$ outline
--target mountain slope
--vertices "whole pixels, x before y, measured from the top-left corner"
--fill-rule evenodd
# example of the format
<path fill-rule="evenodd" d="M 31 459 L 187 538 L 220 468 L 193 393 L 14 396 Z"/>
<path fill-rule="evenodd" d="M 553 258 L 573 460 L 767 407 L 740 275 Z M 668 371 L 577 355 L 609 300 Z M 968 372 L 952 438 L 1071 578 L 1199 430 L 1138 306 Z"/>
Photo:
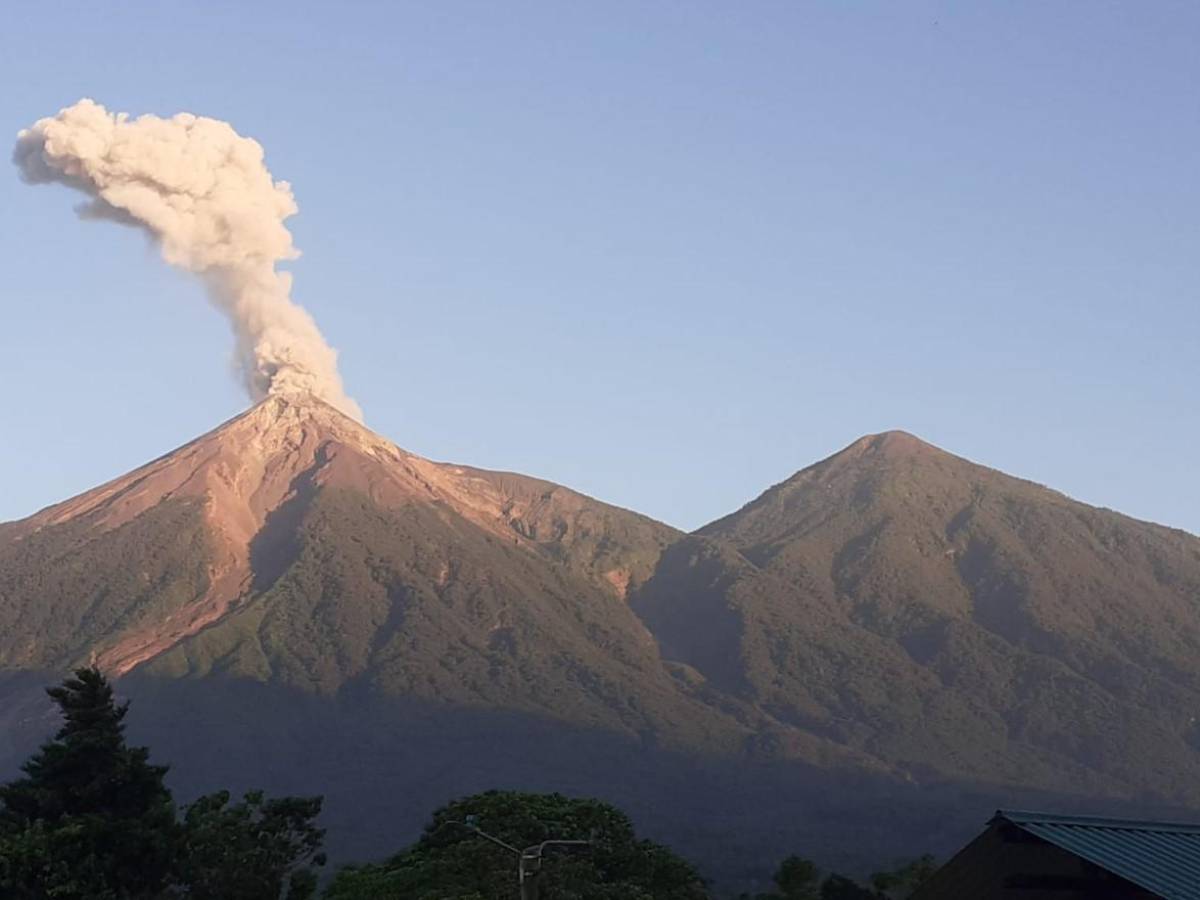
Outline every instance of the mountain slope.
<path fill-rule="evenodd" d="M 1085 505 L 1044 488 L 962 460 L 900 432 L 866 437 L 672 547 L 634 602 L 669 657 L 690 664 L 735 695 L 780 719 L 881 759 L 918 781 L 954 777 L 1101 795 L 1153 797 L 1200 803 L 1200 732 L 1194 714 L 1200 695 L 1200 539 Z"/>
<path fill-rule="evenodd" d="M 579 726 L 602 728 L 649 745 L 736 754 L 744 751 L 872 767 L 878 764 L 854 750 L 785 724 L 734 698 L 716 698 L 704 679 L 663 662 L 656 641 L 627 602 L 679 534 L 665 525 L 541 480 L 425 460 L 402 450 L 318 400 L 272 397 L 212 432 L 123 477 L 11 526 L 0 552 L 0 669 L 59 670 L 90 659 L 117 676 L 136 670 L 147 678 L 241 678 L 353 703 L 377 694 L 457 708 L 519 711 Z M 764 745 L 761 735 L 788 733 Z"/>
<path fill-rule="evenodd" d="M 0 554 L 0 667 L 61 668 L 93 657 L 117 675 L 142 664 L 178 677 L 220 673 L 271 680 L 330 695 L 353 683 L 444 702 L 528 708 L 647 733 L 717 719 L 698 703 L 694 717 L 678 713 L 692 701 L 661 665 L 654 642 L 626 603 L 625 592 L 648 575 L 663 547 L 679 536 L 666 526 L 534 478 L 433 463 L 399 449 L 322 403 L 273 398 L 199 439 L 114 482 L 11 526 Z M 723 740 L 734 740 L 741 727 L 727 719 Z"/>
<path fill-rule="evenodd" d="M 126 614 L 113 621 L 88 617 L 76 627 L 76 646 L 106 644 L 100 662 L 120 673 L 224 615 L 239 598 L 264 589 L 289 563 L 288 531 L 323 488 L 340 488 L 357 492 L 379 509 L 432 509 L 443 520 L 519 547 L 525 553 L 554 562 L 612 595 L 622 596 L 628 584 L 646 576 L 660 549 L 677 535 L 668 527 L 536 479 L 434 463 L 404 452 L 321 402 L 273 397 L 201 438 L 121 478 L 5 528 L 0 570 L 5 576 L 2 610 L 13 614 L 0 647 L 0 664 L 64 664 L 70 661 L 57 647 L 42 646 L 18 656 L 19 618 L 40 609 L 38 572 L 54 565 L 89 571 L 99 585 L 121 578 L 113 562 L 129 549 L 143 547 L 138 563 L 151 565 L 134 580 L 153 582 L 155 561 L 173 571 L 203 570 L 176 586 L 179 597 L 162 607 L 173 614 L 166 622 Z M 149 537 L 166 531 L 192 536 L 173 551 Z M 90 603 L 93 590 L 58 580 L 53 588 L 82 592 Z M 79 607 L 85 597 L 69 600 Z"/>
<path fill-rule="evenodd" d="M 9 768 L 55 725 L 37 686 L 92 658 L 115 675 L 135 706 L 134 733 L 170 761 L 182 797 L 218 785 L 325 794 L 334 851 L 343 857 L 381 855 L 417 831 L 427 810 L 461 792 L 500 786 L 600 795 L 630 808 L 650 832 L 707 861 L 707 871 L 739 884 L 797 849 L 846 868 L 955 845 L 999 804 L 1130 814 L 1172 806 L 1200 808 L 1200 653 L 1200 539 L 1077 503 L 1042 487 L 972 464 L 898 432 L 867 437 L 774 487 L 744 508 L 690 535 L 539 479 L 432 462 L 405 451 L 311 398 L 271 398 L 206 435 L 123 477 L 0 530 L 0 768 Z"/>

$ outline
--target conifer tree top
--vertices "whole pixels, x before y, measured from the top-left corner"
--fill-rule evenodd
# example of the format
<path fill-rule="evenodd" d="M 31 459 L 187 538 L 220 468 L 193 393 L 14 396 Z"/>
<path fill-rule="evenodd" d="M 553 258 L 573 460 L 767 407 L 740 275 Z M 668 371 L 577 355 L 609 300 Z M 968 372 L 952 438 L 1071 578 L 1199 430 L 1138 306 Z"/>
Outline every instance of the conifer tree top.
<path fill-rule="evenodd" d="M 68 678 L 59 686 L 47 688 L 47 693 L 61 709 L 65 722 L 56 735 L 58 740 L 68 740 L 72 737 L 110 735 L 119 737 L 124 731 L 123 720 L 128 710 L 128 703 L 116 705 L 111 685 L 102 673 L 94 667 L 76 669 L 73 677 Z"/>

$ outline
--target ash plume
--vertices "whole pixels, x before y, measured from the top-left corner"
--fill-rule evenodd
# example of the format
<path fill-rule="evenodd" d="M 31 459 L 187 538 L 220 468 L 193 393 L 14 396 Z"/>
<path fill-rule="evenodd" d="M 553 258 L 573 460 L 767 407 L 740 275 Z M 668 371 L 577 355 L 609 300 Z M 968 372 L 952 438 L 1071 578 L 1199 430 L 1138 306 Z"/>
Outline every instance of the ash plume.
<path fill-rule="evenodd" d="M 168 119 L 111 113 L 94 101 L 85 99 L 19 132 L 12 158 L 25 181 L 32 184 L 59 183 L 84 193 L 91 199 L 76 209 L 82 217 L 106 219 L 140 227 L 156 241 L 166 262 L 200 275 L 214 304 L 228 316 L 235 332 L 237 368 L 248 392 L 255 401 L 273 394 L 312 394 L 359 420 L 362 411 L 345 393 L 337 367 L 337 353 L 325 340 L 310 314 L 290 299 L 291 275 L 276 269 L 277 263 L 299 256 L 284 221 L 298 211 L 289 183 L 274 181 L 264 162 L 263 148 L 252 139 L 241 136 L 227 122 L 181 113 Z"/>

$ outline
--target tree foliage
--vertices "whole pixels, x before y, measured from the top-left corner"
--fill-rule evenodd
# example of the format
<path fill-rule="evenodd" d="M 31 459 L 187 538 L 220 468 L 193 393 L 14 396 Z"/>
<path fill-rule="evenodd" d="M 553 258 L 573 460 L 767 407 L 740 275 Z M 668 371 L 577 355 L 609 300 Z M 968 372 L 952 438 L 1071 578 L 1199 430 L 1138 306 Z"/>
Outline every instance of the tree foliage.
<path fill-rule="evenodd" d="M 822 873 L 814 863 L 794 854 L 784 859 L 773 877 L 775 891 L 755 896 L 742 895 L 742 900 L 905 900 L 938 869 L 932 855 L 925 855 L 889 870 L 874 873 L 870 880 L 871 887 L 867 887 L 841 874 L 831 873 L 822 878 Z"/>
<path fill-rule="evenodd" d="M 65 719 L 56 736 L 23 766 L 24 777 L 0 787 L 0 897 L 13 900 L 161 900 L 175 896 L 201 900 L 306 900 L 316 894 L 316 876 L 312 868 L 325 862 L 320 850 L 324 832 L 315 826 L 321 798 L 266 798 L 259 791 L 232 805 L 226 791 L 193 802 L 180 821 L 164 778 L 168 768 L 150 764 L 147 748 L 127 746 L 123 729 L 129 704 L 116 704 L 111 685 L 96 668 L 85 668 L 48 692 Z"/>
<path fill-rule="evenodd" d="M 566 798 L 561 795 L 493 791 L 454 801 L 436 812 L 418 842 L 382 864 L 341 871 L 325 895 L 333 900 L 363 897 L 415 900 L 510 900 L 517 892 L 517 855 L 479 836 L 464 824 L 470 815 L 481 830 L 519 849 L 556 839 L 589 840 L 591 847 L 581 850 L 548 851 L 541 873 L 542 896 L 575 900 L 701 900 L 707 896 L 703 880 L 691 865 L 663 846 L 636 837 L 631 822 L 621 811 L 598 801 Z"/>
<path fill-rule="evenodd" d="M 289 900 L 305 900 L 314 896 L 318 879 L 312 865 L 322 865 L 326 859 L 321 851 L 324 832 L 314 824 L 321 807 L 321 798 L 265 798 L 261 791 L 248 792 L 242 801 L 231 805 L 227 790 L 201 798 L 187 808 L 183 821 L 184 847 L 180 855 L 179 878 L 189 898 L 197 900 L 252 900 L 285 897 Z"/>
<path fill-rule="evenodd" d="M 901 865 L 894 869 L 877 872 L 871 876 L 871 883 L 884 897 L 899 900 L 909 897 L 919 887 L 936 873 L 938 867 L 932 855 L 926 854 Z"/>
<path fill-rule="evenodd" d="M 835 873 L 830 875 L 821 883 L 820 896 L 821 900 L 880 900 L 881 896 L 874 891 L 844 876 Z"/>
<path fill-rule="evenodd" d="M 96 669 L 80 669 L 60 686 L 47 691 L 64 715 L 64 723 L 54 738 L 23 766 L 25 777 L 0 787 L 0 895 L 16 898 L 48 897 L 85 900 L 156 896 L 169 885 L 179 833 L 171 796 L 163 782 L 167 767 L 150 765 L 146 748 L 131 748 L 125 743 L 123 720 L 129 707 L 115 704 L 111 687 Z"/>
<path fill-rule="evenodd" d="M 0 787 L 0 897 L 24 900 L 311 900 L 316 896 L 324 833 L 316 824 L 322 798 L 270 798 L 255 790 L 235 802 L 226 790 L 201 797 L 178 814 L 164 780 L 168 768 L 150 764 L 147 748 L 128 746 L 124 733 L 128 704 L 117 704 L 109 681 L 95 668 L 84 668 L 47 692 L 64 716 L 61 729 L 23 767 L 23 777 Z M 557 840 L 586 841 L 587 847 L 548 848 L 535 878 L 541 897 L 572 900 L 706 900 L 706 884 L 690 864 L 665 847 L 637 837 L 628 816 L 608 804 L 558 795 L 492 791 L 458 800 L 436 811 L 417 842 L 383 863 L 342 870 L 325 893 L 328 900 L 368 897 L 380 900 L 507 900 L 517 893 L 517 860 L 521 850 Z M 775 890 L 753 900 L 896 900 L 907 897 L 937 869 L 929 855 L 872 876 L 873 890 L 839 874 L 824 875 L 810 860 L 790 855 L 774 875 Z"/>
<path fill-rule="evenodd" d="M 815 900 L 819 895 L 819 885 L 820 871 L 814 863 L 795 854 L 784 859 L 773 879 L 778 890 L 778 895 L 786 900 Z"/>
<path fill-rule="evenodd" d="M 782 861 L 773 878 L 775 891 L 758 895 L 752 898 L 748 895 L 742 895 L 742 900 L 886 900 L 885 896 L 843 875 L 831 873 L 822 878 L 822 873 L 815 863 L 793 854 Z"/>

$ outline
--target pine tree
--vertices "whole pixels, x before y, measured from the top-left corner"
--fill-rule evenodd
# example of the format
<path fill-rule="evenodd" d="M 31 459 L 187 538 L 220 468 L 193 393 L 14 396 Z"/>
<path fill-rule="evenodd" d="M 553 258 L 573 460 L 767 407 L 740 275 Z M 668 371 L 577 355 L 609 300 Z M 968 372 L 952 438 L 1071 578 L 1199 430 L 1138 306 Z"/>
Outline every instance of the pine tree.
<path fill-rule="evenodd" d="M 66 719 L 55 737 L 23 766 L 25 777 L 0 787 L 0 896 L 18 898 L 54 897 L 58 900 L 135 900 L 162 896 L 168 884 L 177 846 L 178 828 L 171 796 L 163 781 L 167 767 L 150 765 L 147 749 L 127 746 L 123 722 L 128 706 L 115 703 L 111 686 L 96 668 L 85 668 L 48 693 Z"/>

